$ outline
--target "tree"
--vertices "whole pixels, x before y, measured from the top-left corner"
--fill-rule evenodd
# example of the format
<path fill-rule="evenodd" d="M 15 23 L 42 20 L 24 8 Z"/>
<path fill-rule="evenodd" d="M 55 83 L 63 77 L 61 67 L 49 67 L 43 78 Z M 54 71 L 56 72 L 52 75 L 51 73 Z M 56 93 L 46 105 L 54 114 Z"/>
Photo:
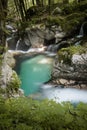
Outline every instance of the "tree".
<path fill-rule="evenodd" d="M 5 25 L 7 13 L 7 8 L 8 0 L 0 0 L 0 47 L 1 45 L 0 50 L 0 54 L 2 54 L 3 53 L 5 49 L 6 41 L 5 29 Z"/>
<path fill-rule="evenodd" d="M 32 4 L 35 5 L 35 2 L 36 1 L 32 0 Z"/>
<path fill-rule="evenodd" d="M 23 21 L 27 20 L 25 18 L 26 14 L 26 10 L 24 2 L 24 0 L 14 0 L 14 1 L 16 8 L 17 12 L 21 17 L 22 21 Z"/>
<path fill-rule="evenodd" d="M 36 0 L 36 2 L 37 6 L 41 6 L 42 4 L 41 0 Z"/>
<path fill-rule="evenodd" d="M 69 0 L 63 0 L 63 4 L 68 4 L 69 2 Z"/>

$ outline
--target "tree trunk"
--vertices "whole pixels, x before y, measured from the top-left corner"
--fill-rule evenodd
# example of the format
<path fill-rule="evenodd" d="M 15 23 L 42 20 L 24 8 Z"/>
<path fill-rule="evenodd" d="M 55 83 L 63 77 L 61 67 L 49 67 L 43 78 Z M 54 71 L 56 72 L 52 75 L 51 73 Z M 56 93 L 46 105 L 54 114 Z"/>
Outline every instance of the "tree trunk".
<path fill-rule="evenodd" d="M 36 2 L 37 6 L 41 6 L 42 4 L 41 5 L 41 0 L 36 0 Z"/>
<path fill-rule="evenodd" d="M 46 0 L 43 0 L 43 5 L 46 6 Z"/>
<path fill-rule="evenodd" d="M 50 14 L 50 10 L 51 0 L 48 0 L 49 12 L 49 16 Z"/>
<path fill-rule="evenodd" d="M 32 4 L 35 5 L 34 0 L 32 0 Z"/>
<path fill-rule="evenodd" d="M 6 42 L 5 28 L 5 25 L 7 13 L 7 6 L 8 0 L 0 0 L 0 54 L 3 54 L 5 50 Z"/>

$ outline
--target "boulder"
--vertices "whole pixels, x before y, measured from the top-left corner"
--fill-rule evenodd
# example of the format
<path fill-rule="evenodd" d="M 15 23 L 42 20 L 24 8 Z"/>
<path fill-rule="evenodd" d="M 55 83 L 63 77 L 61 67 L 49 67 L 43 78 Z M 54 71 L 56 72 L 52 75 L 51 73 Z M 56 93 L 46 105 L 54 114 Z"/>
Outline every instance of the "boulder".
<path fill-rule="evenodd" d="M 48 29 L 45 31 L 44 40 L 44 45 L 49 46 L 47 45 L 55 44 L 56 41 L 55 34 L 54 32 Z"/>
<path fill-rule="evenodd" d="M 0 83 L 0 92 L 4 97 L 9 98 L 7 97 L 12 97 L 16 95 L 16 96 L 23 95 L 20 91 L 19 89 L 20 85 L 20 83 L 21 83 L 19 78 L 18 77 L 18 76 L 14 70 L 12 68 L 14 67 L 15 63 L 15 61 L 12 54 L 7 52 L 7 53 L 4 54 L 4 57 L 2 62 L 2 66 L 0 66 L 1 68 Z"/>
<path fill-rule="evenodd" d="M 62 10 L 58 7 L 56 7 L 53 11 L 52 14 L 54 15 L 63 13 L 62 12 Z"/>
<path fill-rule="evenodd" d="M 29 29 L 26 31 L 28 35 L 29 41 L 30 39 L 31 47 L 35 48 L 39 47 L 38 48 L 44 44 L 44 31 L 38 28 L 31 28 L 33 29 Z"/>
<path fill-rule="evenodd" d="M 86 88 L 87 90 L 87 53 L 84 53 L 80 54 L 78 53 L 70 55 L 67 51 L 69 50 L 65 51 L 62 53 L 60 54 L 59 52 L 55 59 L 54 65 L 53 66 L 52 77 L 53 81 L 51 81 L 58 85 L 62 85 L 66 87 L 71 87 L 82 88 Z M 81 53 L 81 49 L 80 52 Z"/>
<path fill-rule="evenodd" d="M 31 45 L 30 40 L 28 37 L 27 33 L 26 32 L 22 32 L 24 33 L 19 35 L 16 31 L 15 33 L 12 34 L 12 36 L 7 38 L 8 48 L 10 50 L 24 50 L 24 51 L 28 50 Z"/>

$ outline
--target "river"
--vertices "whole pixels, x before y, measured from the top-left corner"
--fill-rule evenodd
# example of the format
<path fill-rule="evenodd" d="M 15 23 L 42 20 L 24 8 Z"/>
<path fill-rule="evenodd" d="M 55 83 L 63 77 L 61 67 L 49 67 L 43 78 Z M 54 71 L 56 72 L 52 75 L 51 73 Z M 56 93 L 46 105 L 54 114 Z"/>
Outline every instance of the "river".
<path fill-rule="evenodd" d="M 23 89 L 26 96 L 27 96 L 34 93 L 38 92 L 40 88 L 40 85 L 44 83 L 45 82 L 46 82 L 51 78 L 52 62 L 52 58 L 44 56 L 45 55 L 37 55 L 39 56 L 35 56 L 32 58 L 28 58 L 28 59 L 23 61 L 20 65 L 20 75 L 19 75 L 22 82 L 21 88 Z"/>
<path fill-rule="evenodd" d="M 75 103 L 82 102 L 87 103 L 87 91 L 85 90 L 81 90 L 70 88 L 61 88 L 60 86 L 56 87 L 51 85 L 45 84 L 44 83 L 50 80 L 51 76 L 51 73 L 53 65 L 54 56 L 50 54 L 49 53 L 49 57 L 48 54 L 40 54 L 30 57 L 23 57 L 22 56 L 23 60 L 19 60 L 17 67 L 19 69 L 16 69 L 20 78 L 22 83 L 21 87 L 24 91 L 25 96 L 33 97 L 35 99 L 39 99 L 39 100 L 47 98 L 50 99 L 52 99 L 57 102 L 69 101 L 73 103 Z"/>

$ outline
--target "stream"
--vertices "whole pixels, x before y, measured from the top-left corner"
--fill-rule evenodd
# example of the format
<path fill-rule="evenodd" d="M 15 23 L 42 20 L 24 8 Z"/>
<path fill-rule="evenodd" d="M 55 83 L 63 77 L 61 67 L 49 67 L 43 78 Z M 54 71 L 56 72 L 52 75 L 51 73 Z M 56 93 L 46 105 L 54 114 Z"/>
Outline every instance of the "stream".
<path fill-rule="evenodd" d="M 32 58 L 28 58 L 28 59 L 23 61 L 20 65 L 20 75 L 19 75 L 22 82 L 21 88 L 23 89 L 26 96 L 30 95 L 30 94 L 38 92 L 41 84 L 48 81 L 51 77 L 52 63 L 52 58 L 48 57 L 47 57 L 44 55 L 37 55 L 39 56 L 35 56 Z"/>
<path fill-rule="evenodd" d="M 42 54 L 40 53 L 36 53 L 38 54 L 31 57 L 30 56 L 26 58 L 25 54 L 23 58 L 23 55 L 21 60 L 18 60 L 18 64 L 16 66 L 16 70 L 22 82 L 21 87 L 24 91 L 24 95 L 32 98 L 35 99 L 41 100 L 46 98 L 49 99 L 53 100 L 57 102 L 69 101 L 73 103 L 75 103 L 82 102 L 87 103 L 87 92 L 86 90 L 82 90 L 70 88 L 61 88 L 60 86 L 56 87 L 50 84 L 45 84 L 50 80 L 51 76 L 51 75 L 53 64 L 54 55 L 50 53 L 46 53 Z"/>

